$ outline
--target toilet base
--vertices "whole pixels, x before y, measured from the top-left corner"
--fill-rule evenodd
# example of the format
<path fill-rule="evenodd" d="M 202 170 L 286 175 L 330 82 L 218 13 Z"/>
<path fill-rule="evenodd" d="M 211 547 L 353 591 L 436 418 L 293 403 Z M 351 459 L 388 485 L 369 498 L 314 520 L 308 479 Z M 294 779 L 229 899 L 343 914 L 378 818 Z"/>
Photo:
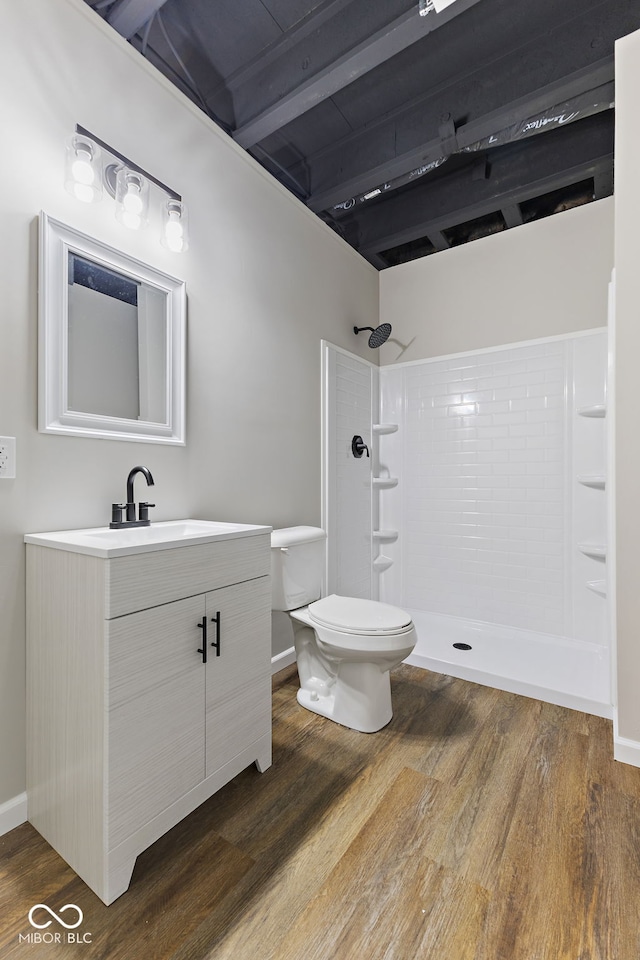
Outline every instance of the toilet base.
<path fill-rule="evenodd" d="M 310 711 L 325 717 L 356 731 L 367 733 L 377 732 L 389 723 L 393 715 L 391 701 L 390 676 L 388 671 L 382 671 L 374 664 L 359 662 L 342 662 L 339 667 L 337 676 L 329 694 L 321 695 L 318 690 L 301 687 L 297 693 L 297 700 L 299 704 Z"/>

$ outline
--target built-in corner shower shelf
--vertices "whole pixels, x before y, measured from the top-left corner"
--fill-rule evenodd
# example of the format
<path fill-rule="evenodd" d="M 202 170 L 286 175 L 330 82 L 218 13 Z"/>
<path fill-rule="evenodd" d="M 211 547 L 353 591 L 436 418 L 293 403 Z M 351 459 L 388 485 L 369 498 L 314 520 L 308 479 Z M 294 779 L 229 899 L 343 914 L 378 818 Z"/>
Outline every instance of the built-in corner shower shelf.
<path fill-rule="evenodd" d="M 585 555 L 590 558 L 603 561 L 606 560 L 606 546 L 602 544 L 579 543 L 577 548 Z"/>
<path fill-rule="evenodd" d="M 378 423 L 373 425 L 373 430 L 374 434 L 382 435 L 385 434 L 390 434 L 394 433 L 398 431 L 398 424 L 394 423 Z"/>
<path fill-rule="evenodd" d="M 374 530 L 372 536 L 373 534 L 373 539 L 379 542 L 386 542 L 391 543 L 397 541 L 398 537 L 398 531 L 392 530 L 386 530 Z"/>
<path fill-rule="evenodd" d="M 606 404 L 592 404 L 594 405 L 589 405 L 578 408 L 577 413 L 581 416 L 591 418 L 604 418 L 606 415 Z"/>
<path fill-rule="evenodd" d="M 605 489 L 606 479 L 604 475 L 581 475 L 577 477 L 578 482 L 588 487 L 604 490 Z"/>
<path fill-rule="evenodd" d="M 398 486 L 398 478 L 392 477 L 374 477 L 372 481 L 374 486 L 379 489 L 389 489 Z"/>
<path fill-rule="evenodd" d="M 373 562 L 373 567 L 376 572 L 381 573 L 385 571 L 391 567 L 393 563 L 393 560 L 383 555 L 379 555 Z"/>
<path fill-rule="evenodd" d="M 587 588 L 600 596 L 605 597 L 607 596 L 606 587 L 606 580 L 595 580 L 593 581 L 587 581 L 586 584 Z"/>

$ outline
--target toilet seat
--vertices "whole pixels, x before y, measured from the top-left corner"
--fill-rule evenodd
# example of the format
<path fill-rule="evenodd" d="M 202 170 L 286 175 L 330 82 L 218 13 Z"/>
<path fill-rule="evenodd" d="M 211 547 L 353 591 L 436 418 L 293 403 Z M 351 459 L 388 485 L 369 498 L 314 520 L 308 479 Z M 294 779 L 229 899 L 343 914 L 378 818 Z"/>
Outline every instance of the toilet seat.
<path fill-rule="evenodd" d="M 414 629 L 411 619 L 405 611 L 391 605 L 377 601 L 335 595 L 331 595 L 311 603 L 307 607 L 309 619 L 315 624 L 353 636 L 371 636 L 381 637 L 409 633 Z"/>

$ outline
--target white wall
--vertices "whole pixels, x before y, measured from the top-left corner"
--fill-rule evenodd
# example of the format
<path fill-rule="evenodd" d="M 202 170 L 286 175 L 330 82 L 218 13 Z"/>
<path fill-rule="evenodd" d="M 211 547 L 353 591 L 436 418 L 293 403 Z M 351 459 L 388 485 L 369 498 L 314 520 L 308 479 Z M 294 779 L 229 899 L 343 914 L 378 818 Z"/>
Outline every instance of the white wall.
<path fill-rule="evenodd" d="M 380 321 L 393 324 L 392 338 L 380 350 L 381 364 L 439 356 L 604 326 L 607 316 L 607 286 L 613 264 L 613 197 L 580 207 L 415 261 L 380 272 Z"/>
<path fill-rule="evenodd" d="M 631 741 L 636 764 L 640 766 L 640 596 L 638 570 L 638 545 L 640 541 L 640 435 L 637 416 L 640 348 L 640 193 L 637 187 L 640 129 L 638 122 L 638 99 L 640 95 L 640 30 L 616 43 L 616 154 L 615 187 L 616 339 L 616 474 L 617 546 L 616 557 L 617 591 L 618 733 L 625 741 Z"/>
<path fill-rule="evenodd" d="M 18 472 L 15 481 L 0 481 L 0 804 L 24 791 L 24 532 L 105 524 L 111 502 L 122 499 L 128 469 L 139 463 L 148 465 L 157 481 L 153 493 L 156 519 L 192 516 L 274 524 L 320 523 L 320 340 L 324 337 L 364 355 L 368 348 L 353 337 L 353 324 L 370 324 L 378 314 L 378 273 L 268 176 L 79 0 L 22 0 L 0 7 L 0 124 L 6 139 L 0 162 L 3 189 L 0 381 L 0 435 L 17 436 Z M 44 435 L 37 433 L 37 216 L 40 210 L 187 281 L 188 298 L 188 406 L 186 448 Z M 191 249 L 179 258 L 160 247 L 152 223 L 145 233 L 132 234 L 116 223 L 109 198 L 94 207 L 80 204 L 64 192 L 64 142 L 78 122 L 182 194 L 190 207 Z"/>

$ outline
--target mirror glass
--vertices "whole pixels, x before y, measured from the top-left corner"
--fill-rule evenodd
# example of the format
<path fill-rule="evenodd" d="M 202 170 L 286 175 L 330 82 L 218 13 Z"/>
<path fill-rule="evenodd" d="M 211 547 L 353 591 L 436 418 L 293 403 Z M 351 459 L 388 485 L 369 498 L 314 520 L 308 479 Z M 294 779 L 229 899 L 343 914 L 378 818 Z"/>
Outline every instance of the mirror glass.
<path fill-rule="evenodd" d="M 41 263 L 39 343 L 40 427 L 41 431 L 184 444 L 184 283 L 77 232 L 41 214 Z"/>
<path fill-rule="evenodd" d="M 162 423 L 166 418 L 166 294 L 147 284 L 123 275 L 70 251 L 68 257 L 68 408 L 73 411 Z"/>

